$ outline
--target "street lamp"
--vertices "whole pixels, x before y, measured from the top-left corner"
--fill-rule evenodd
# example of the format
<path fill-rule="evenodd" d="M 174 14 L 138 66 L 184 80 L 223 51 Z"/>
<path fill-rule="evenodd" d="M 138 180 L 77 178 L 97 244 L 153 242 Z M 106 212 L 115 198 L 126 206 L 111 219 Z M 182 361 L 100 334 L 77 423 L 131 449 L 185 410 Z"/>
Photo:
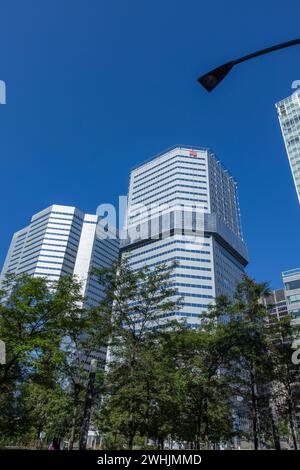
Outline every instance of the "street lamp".
<path fill-rule="evenodd" d="M 282 43 L 256 52 L 245 56 L 236 60 L 231 61 L 224 64 L 212 70 L 199 78 L 198 77 L 198 82 L 209 92 L 213 90 L 225 77 L 235 65 L 264 54 L 295 45 L 300 44 L 300 38 L 294 40 Z"/>
<path fill-rule="evenodd" d="M 85 404 L 82 424 L 80 432 L 79 445 L 79 450 L 85 450 L 87 445 L 88 433 L 90 425 L 91 414 L 94 397 L 94 387 L 96 375 L 97 365 L 97 359 L 91 359 L 90 363 L 90 367 L 87 387 Z"/>

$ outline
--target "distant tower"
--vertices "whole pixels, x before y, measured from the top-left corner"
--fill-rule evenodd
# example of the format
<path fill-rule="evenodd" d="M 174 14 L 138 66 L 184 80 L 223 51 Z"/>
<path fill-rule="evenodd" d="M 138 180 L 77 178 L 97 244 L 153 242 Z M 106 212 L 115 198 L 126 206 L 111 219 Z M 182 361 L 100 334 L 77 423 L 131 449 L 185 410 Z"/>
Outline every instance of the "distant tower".
<path fill-rule="evenodd" d="M 287 303 L 288 311 L 292 318 L 292 324 L 295 325 L 300 326 L 300 268 L 283 272 L 282 275 L 285 291 L 285 295 Z"/>
<path fill-rule="evenodd" d="M 264 306 L 268 309 L 270 315 L 278 320 L 281 320 L 289 314 L 288 310 L 287 301 L 285 295 L 285 289 L 279 289 L 271 291 L 269 295 L 262 298 L 262 302 Z"/>
<path fill-rule="evenodd" d="M 278 102 L 276 106 L 278 113 L 279 119 L 287 153 L 299 201 L 300 204 L 300 90 L 296 91 L 290 96 Z"/>
<path fill-rule="evenodd" d="M 91 267 L 101 267 L 110 266 L 113 261 L 119 257 L 119 242 L 115 237 L 105 238 L 97 236 L 98 222 L 98 216 L 84 213 L 74 207 L 57 205 L 53 205 L 32 216 L 30 224 L 14 234 L 6 258 L 0 277 L 0 283 L 6 273 L 12 272 L 16 274 L 25 273 L 35 277 L 40 276 L 47 277 L 49 283 L 55 282 L 63 275 L 76 275 L 82 283 L 82 293 L 86 299 L 86 306 L 97 306 L 103 295 L 99 285 L 90 273 Z"/>

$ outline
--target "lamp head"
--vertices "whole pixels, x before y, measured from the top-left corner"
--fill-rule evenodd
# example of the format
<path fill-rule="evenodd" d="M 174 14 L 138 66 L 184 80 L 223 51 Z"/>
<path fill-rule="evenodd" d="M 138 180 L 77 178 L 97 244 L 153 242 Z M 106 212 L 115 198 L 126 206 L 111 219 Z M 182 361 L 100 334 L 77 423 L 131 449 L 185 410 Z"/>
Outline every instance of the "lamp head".
<path fill-rule="evenodd" d="M 211 71 L 199 78 L 198 77 L 198 82 L 209 92 L 211 92 L 224 78 L 230 71 L 233 67 L 235 65 L 235 61 L 231 61 Z"/>

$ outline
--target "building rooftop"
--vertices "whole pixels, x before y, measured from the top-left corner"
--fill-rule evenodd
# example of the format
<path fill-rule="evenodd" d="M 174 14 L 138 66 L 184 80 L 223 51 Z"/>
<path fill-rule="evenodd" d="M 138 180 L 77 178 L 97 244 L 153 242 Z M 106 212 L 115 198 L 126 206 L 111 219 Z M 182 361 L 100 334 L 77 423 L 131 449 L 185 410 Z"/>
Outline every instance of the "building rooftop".
<path fill-rule="evenodd" d="M 159 157 L 164 155 L 169 152 L 176 149 L 197 150 L 199 151 L 206 152 L 212 157 L 215 159 L 215 160 L 222 168 L 228 175 L 228 176 L 232 178 L 235 183 L 235 179 L 230 172 L 224 165 L 217 157 L 216 155 L 210 148 L 206 147 L 195 146 L 179 144 L 177 144 L 159 153 L 148 159 L 147 159 L 131 168 L 131 172 L 154 160 Z"/>
<path fill-rule="evenodd" d="M 139 164 L 138 164 L 133 167 L 132 166 L 132 171 L 137 169 L 145 164 L 149 163 L 153 160 L 177 148 L 179 149 L 198 150 L 200 151 L 212 153 L 210 149 L 208 148 L 195 146 L 187 145 L 177 144 L 157 154 L 150 158 L 145 160 Z"/>
<path fill-rule="evenodd" d="M 282 276 L 284 277 L 293 275 L 298 274 L 300 274 L 300 268 L 296 268 L 294 269 L 282 272 Z"/>

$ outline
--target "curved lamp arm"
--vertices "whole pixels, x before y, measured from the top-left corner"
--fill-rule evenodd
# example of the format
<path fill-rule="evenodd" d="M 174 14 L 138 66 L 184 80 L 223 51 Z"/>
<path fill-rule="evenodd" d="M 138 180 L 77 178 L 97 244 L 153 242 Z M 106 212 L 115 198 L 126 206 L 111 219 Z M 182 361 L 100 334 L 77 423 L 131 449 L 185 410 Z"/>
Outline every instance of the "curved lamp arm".
<path fill-rule="evenodd" d="M 235 60 L 226 63 L 212 70 L 199 78 L 198 77 L 198 82 L 209 92 L 211 91 L 219 84 L 235 65 L 248 60 L 277 50 L 289 47 L 295 45 L 300 44 L 300 38 L 286 42 L 267 48 L 261 50 L 247 55 Z"/>

